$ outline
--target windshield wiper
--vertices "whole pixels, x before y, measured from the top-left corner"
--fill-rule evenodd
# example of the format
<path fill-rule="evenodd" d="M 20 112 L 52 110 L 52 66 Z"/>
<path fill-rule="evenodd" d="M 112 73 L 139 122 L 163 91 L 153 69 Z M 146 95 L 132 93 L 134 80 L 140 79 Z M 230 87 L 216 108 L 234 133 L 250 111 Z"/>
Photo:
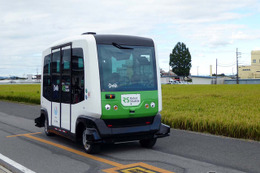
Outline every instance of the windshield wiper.
<path fill-rule="evenodd" d="M 134 48 L 123 46 L 120 45 L 114 42 L 113 41 L 112 45 L 120 49 L 134 49 Z"/>

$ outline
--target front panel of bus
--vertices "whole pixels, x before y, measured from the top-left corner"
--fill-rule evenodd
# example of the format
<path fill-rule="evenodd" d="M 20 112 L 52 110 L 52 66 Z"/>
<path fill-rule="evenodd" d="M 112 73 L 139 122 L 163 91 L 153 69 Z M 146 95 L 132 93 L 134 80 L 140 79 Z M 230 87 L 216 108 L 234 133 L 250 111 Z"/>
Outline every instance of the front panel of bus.
<path fill-rule="evenodd" d="M 152 123 L 154 117 L 158 112 L 158 87 L 155 52 L 152 40 L 144 40 L 144 45 L 138 36 L 136 42 L 134 37 L 128 41 L 128 39 L 109 41 L 99 43 L 97 42 L 98 56 L 100 76 L 101 93 L 102 113 L 101 119 L 105 120 L 108 125 L 114 126 L 122 124 L 127 125 L 138 123 L 136 125 L 141 122 L 148 124 Z"/>

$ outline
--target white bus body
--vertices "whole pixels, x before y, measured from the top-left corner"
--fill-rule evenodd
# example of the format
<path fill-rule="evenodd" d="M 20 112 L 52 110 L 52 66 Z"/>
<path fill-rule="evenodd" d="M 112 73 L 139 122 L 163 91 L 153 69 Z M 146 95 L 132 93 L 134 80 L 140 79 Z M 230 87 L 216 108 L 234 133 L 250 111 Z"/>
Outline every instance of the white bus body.
<path fill-rule="evenodd" d="M 162 103 L 160 78 L 158 62 L 154 44 L 152 40 L 146 38 L 130 36 L 110 35 L 97 35 L 93 33 L 88 33 L 82 35 L 60 41 L 53 44 L 43 52 L 42 59 L 43 68 L 41 88 L 41 116 L 35 119 L 36 126 L 41 127 L 45 127 L 45 133 L 48 135 L 56 134 L 64 136 L 74 140 L 83 140 L 83 145 L 87 153 L 95 153 L 100 143 L 127 141 L 132 140 L 140 140 L 141 145 L 147 147 L 152 147 L 155 143 L 157 138 L 169 135 L 169 127 L 161 123 L 161 117 Z M 115 82 L 105 84 L 108 77 L 116 74 L 118 77 L 113 78 Z M 125 99 L 130 99 L 130 102 L 124 103 Z M 126 76 L 131 76 L 131 80 Z M 136 83 L 137 80 L 142 82 Z M 132 62 L 136 64 L 128 63 Z"/>

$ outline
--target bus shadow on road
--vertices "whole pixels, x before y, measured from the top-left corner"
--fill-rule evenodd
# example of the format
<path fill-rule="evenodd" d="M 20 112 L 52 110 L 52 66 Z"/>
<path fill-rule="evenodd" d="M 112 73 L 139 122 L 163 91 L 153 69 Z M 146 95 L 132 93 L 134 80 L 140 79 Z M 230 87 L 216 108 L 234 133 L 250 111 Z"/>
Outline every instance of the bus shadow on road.
<path fill-rule="evenodd" d="M 138 141 L 131 141 L 131 142 L 113 143 L 105 144 L 101 144 L 101 148 L 100 153 L 101 155 L 106 154 L 114 153 L 131 152 L 131 151 L 135 152 L 143 150 Z M 42 134 L 38 134 L 37 136 L 43 138 L 41 139 L 49 140 L 56 143 L 63 145 L 70 148 L 84 152 L 84 149 L 80 141 L 76 142 L 72 141 L 71 140 L 58 135 L 50 136 L 46 136 L 43 132 Z M 94 154 L 97 155 L 99 154 Z"/>

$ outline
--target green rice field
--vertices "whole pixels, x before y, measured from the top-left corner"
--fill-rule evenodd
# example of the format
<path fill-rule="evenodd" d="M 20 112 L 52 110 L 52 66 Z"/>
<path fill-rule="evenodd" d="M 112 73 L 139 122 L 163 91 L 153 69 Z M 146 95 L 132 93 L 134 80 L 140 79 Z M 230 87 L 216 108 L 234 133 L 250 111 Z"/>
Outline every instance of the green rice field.
<path fill-rule="evenodd" d="M 3 100 L 7 100 L 17 102 L 29 103 L 36 104 L 40 104 L 40 84 L 14 84 L 10 85 L 0 85 L 0 99 Z"/>
<path fill-rule="evenodd" d="M 193 131 L 204 132 L 238 138 L 243 138 L 256 140 L 260 141 L 260 85 L 162 85 L 163 101 L 163 110 L 161 113 L 163 118 L 163 122 L 170 125 L 173 128 L 184 129 Z"/>
<path fill-rule="evenodd" d="M 214 134 L 238 138 L 242 138 L 256 140 L 260 141 L 260 85 L 162 85 L 163 104 L 162 121 L 174 128 Z M 34 85 L 0 85 L 0 99 L 27 103 L 40 104 L 40 84 Z"/>

